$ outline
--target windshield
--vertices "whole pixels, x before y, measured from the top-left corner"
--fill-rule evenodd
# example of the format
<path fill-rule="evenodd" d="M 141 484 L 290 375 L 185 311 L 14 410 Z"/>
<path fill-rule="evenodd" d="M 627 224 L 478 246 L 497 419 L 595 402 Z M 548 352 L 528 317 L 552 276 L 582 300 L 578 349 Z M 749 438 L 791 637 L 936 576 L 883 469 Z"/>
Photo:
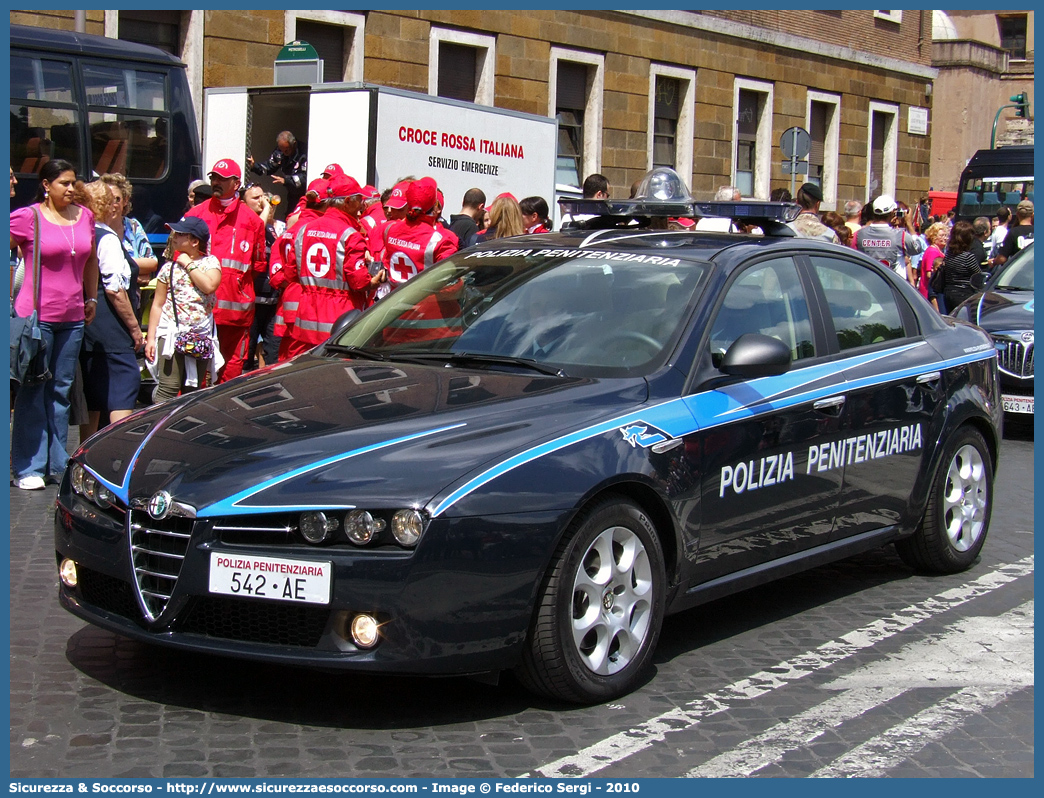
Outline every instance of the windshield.
<path fill-rule="evenodd" d="M 705 264 L 661 255 L 604 251 L 537 248 L 465 251 L 422 272 L 377 303 L 326 347 L 333 353 L 352 346 L 364 350 L 356 354 L 390 360 L 418 358 L 492 367 L 534 367 L 575 376 L 628 376 L 648 373 L 663 363 L 681 332 L 692 297 L 709 267 Z"/>
<path fill-rule="evenodd" d="M 1034 183 L 1032 176 L 1009 177 L 964 176 L 958 195 L 957 216 L 961 218 L 984 216 L 993 217 L 1003 204 L 1013 211 L 1022 199 L 1033 199 Z"/>
<path fill-rule="evenodd" d="M 993 290 L 1019 290 L 1032 292 L 1034 288 L 1034 271 L 1033 266 L 1034 262 L 1033 247 L 1029 246 L 1014 257 L 999 271 L 992 286 Z"/>

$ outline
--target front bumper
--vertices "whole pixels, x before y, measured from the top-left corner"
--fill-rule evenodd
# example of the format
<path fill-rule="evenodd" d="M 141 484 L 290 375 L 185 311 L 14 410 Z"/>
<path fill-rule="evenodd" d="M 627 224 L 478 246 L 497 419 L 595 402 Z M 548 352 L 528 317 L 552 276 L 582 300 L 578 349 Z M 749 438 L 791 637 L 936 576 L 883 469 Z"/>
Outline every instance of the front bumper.
<path fill-rule="evenodd" d="M 78 583 L 72 588 L 59 583 L 60 605 L 87 622 L 134 639 L 189 650 L 263 661 L 337 669 L 422 674 L 461 674 L 507 669 L 518 661 L 541 579 L 566 513 L 522 513 L 481 518 L 434 519 L 416 550 L 360 550 L 342 546 L 317 547 L 285 540 L 269 545 L 229 543 L 211 519 L 181 520 L 189 529 L 180 571 L 166 601 L 149 603 L 134 572 L 131 545 L 132 510 L 120 523 L 119 513 L 101 513 L 63 486 L 55 516 L 56 563 L 68 557 L 77 564 Z M 331 562 L 331 601 L 324 605 L 212 594 L 208 585 L 210 554 L 216 551 L 239 557 L 253 556 Z M 381 624 L 379 644 L 365 651 L 352 644 L 348 626 L 360 611 L 375 616 Z"/>

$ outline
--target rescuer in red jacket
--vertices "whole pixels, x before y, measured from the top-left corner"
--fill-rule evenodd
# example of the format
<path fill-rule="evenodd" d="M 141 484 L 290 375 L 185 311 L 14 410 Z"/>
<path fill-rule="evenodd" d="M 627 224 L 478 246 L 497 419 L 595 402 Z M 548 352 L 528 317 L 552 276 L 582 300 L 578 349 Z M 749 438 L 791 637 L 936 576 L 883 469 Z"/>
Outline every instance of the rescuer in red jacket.
<path fill-rule="evenodd" d="M 295 254 L 299 254 L 298 277 L 302 290 L 288 354 L 293 357 L 325 341 L 338 317 L 352 309 L 364 310 L 368 303 L 368 292 L 377 285 L 377 278 L 369 275 L 366 242 L 359 220 L 363 207 L 363 192 L 358 182 L 350 176 L 334 176 L 328 183 L 329 206 L 321 216 L 305 224 L 298 230 L 294 243 Z"/>
<path fill-rule="evenodd" d="M 210 253 L 219 259 L 221 264 L 221 283 L 216 293 L 217 301 L 214 313 L 220 350 L 225 362 L 218 375 L 218 382 L 225 382 L 240 375 L 246 362 L 249 343 L 249 334 L 254 312 L 254 274 L 267 271 L 264 223 L 238 196 L 242 172 L 237 162 L 226 158 L 217 161 L 209 174 L 212 191 L 211 199 L 192 208 L 185 214 L 203 219 L 210 232 Z"/>
<path fill-rule="evenodd" d="M 433 178 L 425 177 L 411 183 L 406 192 L 406 218 L 392 223 L 385 228 L 385 243 L 383 261 L 387 281 L 393 288 L 426 268 L 456 252 L 458 244 L 436 228 L 437 186 Z"/>
<path fill-rule="evenodd" d="M 272 247 L 269 266 L 270 284 L 277 290 L 282 290 L 275 320 L 274 335 L 279 336 L 281 340 L 278 356 L 279 363 L 288 359 L 300 298 L 303 290 L 298 278 L 297 257 L 293 247 L 296 235 L 305 224 L 320 216 L 327 200 L 328 181 L 320 178 L 311 182 L 305 195 L 288 219 L 289 225 Z"/>

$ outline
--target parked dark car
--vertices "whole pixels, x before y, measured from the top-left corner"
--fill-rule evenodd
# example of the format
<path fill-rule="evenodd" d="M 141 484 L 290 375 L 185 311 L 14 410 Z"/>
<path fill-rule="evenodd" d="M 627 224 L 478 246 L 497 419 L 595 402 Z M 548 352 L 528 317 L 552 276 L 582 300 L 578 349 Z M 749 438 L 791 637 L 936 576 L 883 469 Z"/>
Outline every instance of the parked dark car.
<path fill-rule="evenodd" d="M 991 336 L 998 352 L 999 370 L 1003 409 L 1009 418 L 1032 418 L 1034 411 L 1034 265 L 1033 244 L 1031 243 L 992 273 L 981 291 L 971 297 L 952 311 L 952 316 L 979 325 Z"/>
<path fill-rule="evenodd" d="M 87 440 L 75 454 L 59 489 L 55 540 L 62 606 L 89 622 L 138 640 L 224 655 L 340 669 L 418 674 L 486 674 L 512 670 L 532 690 L 571 702 L 603 701 L 633 690 L 649 669 L 664 616 L 787 574 L 892 543 L 907 563 L 926 572 L 954 573 L 976 562 L 990 524 L 1001 412 L 996 349 L 977 326 L 939 316 L 904 279 L 850 248 L 795 237 L 786 224 L 798 207 L 781 203 L 694 203 L 672 171 L 654 170 L 645 183 L 658 189 L 633 201 L 578 201 L 567 210 L 580 226 L 562 233 L 504 239 L 473 247 L 418 274 L 314 350 L 295 359 L 145 410 Z M 730 216 L 759 226 L 765 235 L 669 231 L 667 217 Z"/>

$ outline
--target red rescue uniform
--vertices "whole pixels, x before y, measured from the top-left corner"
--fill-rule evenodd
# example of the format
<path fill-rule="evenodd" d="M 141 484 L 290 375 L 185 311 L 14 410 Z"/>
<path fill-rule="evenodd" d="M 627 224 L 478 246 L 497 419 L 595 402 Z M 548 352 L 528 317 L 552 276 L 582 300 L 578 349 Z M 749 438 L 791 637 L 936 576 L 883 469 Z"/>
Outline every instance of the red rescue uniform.
<path fill-rule="evenodd" d="M 282 290 L 280 301 L 276 314 L 273 333 L 282 338 L 278 358 L 280 362 L 288 358 L 293 328 L 296 321 L 297 311 L 303 290 L 298 278 L 297 260 L 293 246 L 296 235 L 306 223 L 319 217 L 320 213 L 313 208 L 306 208 L 301 211 L 293 226 L 286 229 L 272 247 L 269 267 L 270 283 L 277 290 Z"/>
<path fill-rule="evenodd" d="M 435 227 L 431 217 L 422 216 L 413 220 L 405 219 L 393 222 L 385 228 L 383 261 L 389 285 L 393 288 L 409 279 L 424 269 L 457 252 L 459 242 L 446 231 Z"/>
<path fill-rule="evenodd" d="M 366 309 L 371 278 L 366 263 L 366 240 L 356 220 L 334 205 L 321 216 L 305 224 L 298 230 L 294 243 L 295 256 L 298 260 L 298 276 L 302 291 L 292 335 L 290 356 L 294 356 L 327 340 L 337 318 L 351 309 Z"/>
<path fill-rule="evenodd" d="M 246 360 L 249 332 L 254 313 L 254 274 L 266 272 L 268 265 L 265 252 L 265 228 L 260 218 L 237 197 L 227 207 L 223 207 L 219 199 L 213 198 L 190 209 L 185 215 L 200 218 L 207 224 L 210 234 L 208 253 L 218 258 L 221 264 L 221 281 L 216 293 L 216 305 L 214 313 L 220 347 L 225 363 L 219 376 L 220 383 L 241 375 Z"/>

